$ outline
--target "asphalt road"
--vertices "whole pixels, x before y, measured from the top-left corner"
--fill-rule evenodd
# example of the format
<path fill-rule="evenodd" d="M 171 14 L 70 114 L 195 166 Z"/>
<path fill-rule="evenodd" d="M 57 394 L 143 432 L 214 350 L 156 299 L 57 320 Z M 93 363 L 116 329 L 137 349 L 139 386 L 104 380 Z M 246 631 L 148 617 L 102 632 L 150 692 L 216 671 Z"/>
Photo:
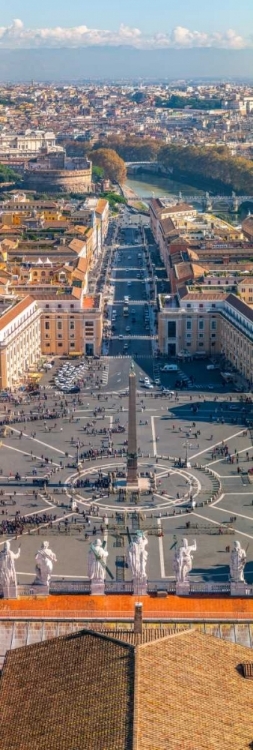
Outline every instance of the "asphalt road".
<path fill-rule="evenodd" d="M 150 358 L 152 354 L 152 347 L 151 330 L 152 320 L 149 314 L 149 285 L 147 281 L 148 273 L 145 259 L 144 246 L 141 242 L 139 227 L 125 227 L 121 229 L 119 240 L 119 246 L 114 256 L 112 286 L 112 299 L 109 308 L 109 316 L 113 316 L 112 310 L 116 310 L 116 316 L 113 322 L 112 336 L 108 353 L 112 356 L 126 354 L 135 358 L 140 356 Z M 124 308 L 128 307 L 128 316 L 124 316 Z M 129 297 L 129 303 L 124 302 L 124 297 Z M 145 311 L 148 316 L 148 322 L 145 322 Z"/>

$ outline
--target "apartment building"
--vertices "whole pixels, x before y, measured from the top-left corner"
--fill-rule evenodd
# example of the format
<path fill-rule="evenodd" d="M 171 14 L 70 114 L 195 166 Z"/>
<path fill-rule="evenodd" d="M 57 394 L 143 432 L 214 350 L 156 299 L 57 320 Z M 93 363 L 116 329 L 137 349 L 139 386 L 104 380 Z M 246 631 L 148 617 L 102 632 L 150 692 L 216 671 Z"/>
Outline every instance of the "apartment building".
<path fill-rule="evenodd" d="M 209 356 L 220 352 L 220 322 L 219 309 L 226 296 L 222 293 L 192 293 L 186 287 L 182 287 L 177 295 L 159 297 L 158 333 L 159 349 L 162 353 L 174 357 L 185 353 L 192 356 L 198 353 Z"/>
<path fill-rule="evenodd" d="M 71 294 L 61 293 L 35 291 L 36 299 L 41 312 L 41 350 L 43 355 L 54 355 L 58 356 L 76 354 L 99 355 L 101 351 L 103 325 L 102 320 L 102 302 L 101 295 L 83 295 L 80 289 L 74 287 Z"/>
<path fill-rule="evenodd" d="M 162 235 L 161 222 L 168 219 L 168 228 L 175 232 L 175 236 L 178 236 L 178 232 L 176 229 L 176 223 L 180 220 L 184 220 L 196 217 L 198 212 L 190 205 L 186 203 L 178 203 L 174 205 L 168 204 L 160 199 L 152 199 L 150 202 L 150 225 L 156 241 L 160 245 Z"/>
<path fill-rule="evenodd" d="M 253 310 L 234 294 L 222 292 L 195 292 L 184 287 L 175 295 L 159 296 L 158 332 L 159 350 L 170 357 L 205 356 L 213 356 L 222 353 L 230 363 L 251 383 L 253 379 Z"/>
<path fill-rule="evenodd" d="M 41 354 L 41 330 L 40 319 L 41 313 L 36 301 L 30 296 L 26 296 L 22 299 L 10 300 L 0 316 L 0 389 L 14 388 L 21 382 L 31 366 L 37 363 Z"/>

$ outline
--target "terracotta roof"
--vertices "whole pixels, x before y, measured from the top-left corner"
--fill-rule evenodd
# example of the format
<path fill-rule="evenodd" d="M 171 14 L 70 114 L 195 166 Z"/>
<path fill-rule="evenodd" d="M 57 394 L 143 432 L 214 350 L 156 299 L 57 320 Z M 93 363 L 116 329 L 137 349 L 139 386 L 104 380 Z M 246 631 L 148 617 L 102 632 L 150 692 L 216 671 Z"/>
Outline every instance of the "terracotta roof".
<path fill-rule="evenodd" d="M 251 285 L 252 287 L 253 281 L 253 277 L 251 276 L 247 276 L 238 281 L 238 286 L 249 285 Z"/>
<path fill-rule="evenodd" d="M 34 298 L 28 295 L 15 304 L 13 306 L 9 311 L 4 312 L 0 319 L 0 330 L 2 330 L 8 325 L 13 322 L 18 315 L 26 310 L 29 306 L 35 302 Z"/>
<path fill-rule="evenodd" d="M 186 212 L 194 210 L 192 205 L 191 205 L 184 202 L 182 203 L 178 203 L 174 205 L 170 206 L 166 206 L 164 210 L 166 210 L 166 213 L 168 213 L 172 214 L 177 213 Z"/>
<path fill-rule="evenodd" d="M 84 274 L 87 272 L 88 268 L 88 262 L 86 258 L 81 257 L 81 258 L 78 259 L 78 263 L 77 266 L 78 270 L 82 272 Z"/>
<path fill-rule="evenodd" d="M 74 238 L 69 244 L 69 248 L 78 254 L 82 251 L 85 246 L 85 241 Z"/>
<path fill-rule="evenodd" d="M 77 634 L 54 639 L 35 645 L 17 649 L 8 653 L 1 680 L 0 697 L 2 710 L 1 735 L 1 750 L 76 750 L 127 750 L 132 748 L 134 657 L 134 650 L 132 646 L 89 631 L 83 631 Z"/>
<path fill-rule="evenodd" d="M 177 280 L 184 279 L 192 279 L 193 277 L 192 267 L 190 262 L 182 262 L 175 264 L 174 268 Z"/>
<path fill-rule="evenodd" d="M 113 631 L 112 635 L 88 630 L 11 651 L 7 654 L 0 685 L 0 698 L 2 710 L 1 735 L 1 750 L 105 750 L 219 750 L 250 750 L 253 737 L 253 680 L 243 678 L 242 664 L 251 661 L 251 649 L 193 630 L 181 631 L 151 628 L 137 636 L 132 632 Z"/>
<path fill-rule="evenodd" d="M 97 203 L 95 211 L 97 213 L 103 213 L 106 207 L 107 201 L 106 199 L 100 198 Z"/>
<path fill-rule="evenodd" d="M 82 303 L 83 309 L 99 309 L 100 303 L 100 295 L 85 295 L 83 298 L 83 305 Z"/>

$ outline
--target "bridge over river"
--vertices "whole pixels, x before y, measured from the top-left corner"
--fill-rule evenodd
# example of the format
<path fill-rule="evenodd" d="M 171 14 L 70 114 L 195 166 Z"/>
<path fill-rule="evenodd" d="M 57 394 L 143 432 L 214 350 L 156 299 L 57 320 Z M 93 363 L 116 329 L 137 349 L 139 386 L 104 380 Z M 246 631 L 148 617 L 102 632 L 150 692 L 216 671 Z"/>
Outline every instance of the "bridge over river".
<path fill-rule="evenodd" d="M 221 207 L 226 207 L 233 213 L 237 213 L 240 206 L 246 203 L 251 203 L 253 207 L 253 195 L 241 195 L 237 196 L 233 191 L 232 196 L 219 194 L 214 196 L 207 192 L 203 194 L 184 195 L 181 191 L 177 197 L 177 202 L 180 203 L 200 204 L 205 211 L 212 211 L 213 208 Z M 163 196 L 159 196 L 159 200 L 168 205 L 175 205 L 175 199 L 169 194 Z M 148 203 L 155 197 L 154 194 L 141 199 L 143 202 Z M 131 202 L 139 202 L 141 197 L 131 197 Z"/>

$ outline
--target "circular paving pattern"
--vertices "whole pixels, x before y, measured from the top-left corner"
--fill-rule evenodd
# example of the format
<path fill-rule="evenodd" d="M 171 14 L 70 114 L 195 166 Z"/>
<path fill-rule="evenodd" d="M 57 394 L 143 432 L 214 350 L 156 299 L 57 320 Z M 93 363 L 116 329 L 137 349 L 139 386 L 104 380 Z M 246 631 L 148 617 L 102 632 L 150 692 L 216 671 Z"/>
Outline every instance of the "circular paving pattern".
<path fill-rule="evenodd" d="M 125 461 L 98 464 L 90 466 L 79 472 L 72 473 L 65 482 L 69 487 L 76 490 L 75 495 L 76 499 L 88 509 L 91 504 L 110 512 L 131 511 L 137 508 L 142 511 L 151 512 L 155 509 L 162 512 L 167 511 L 175 506 L 186 505 L 190 503 L 190 495 L 195 501 L 212 496 L 212 479 L 196 469 L 175 468 L 163 463 L 155 463 L 151 461 L 146 462 L 140 461 L 138 465 L 140 476 L 145 476 L 150 473 L 154 473 L 156 478 L 156 487 L 154 491 L 145 491 L 140 493 L 138 504 L 130 501 L 130 495 L 128 502 L 120 499 L 119 487 L 109 494 L 107 488 L 95 487 L 93 483 L 97 482 L 101 478 L 105 479 L 109 473 L 116 473 L 119 484 L 124 481 L 124 475 L 126 467 Z M 89 481 L 92 486 L 75 487 L 80 482 Z"/>

